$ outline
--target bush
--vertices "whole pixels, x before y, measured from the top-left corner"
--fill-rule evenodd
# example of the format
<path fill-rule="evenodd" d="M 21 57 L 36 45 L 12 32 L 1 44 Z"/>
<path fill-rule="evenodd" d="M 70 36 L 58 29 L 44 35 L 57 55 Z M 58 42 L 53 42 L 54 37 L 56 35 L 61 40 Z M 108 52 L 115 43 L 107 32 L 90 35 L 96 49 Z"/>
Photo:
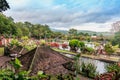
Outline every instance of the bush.
<path fill-rule="evenodd" d="M 119 79 L 115 79 L 115 74 L 116 76 L 115 72 L 108 72 L 110 73 L 105 73 L 97 76 L 97 78 L 96 76 L 94 80 L 117 80 Z"/>
<path fill-rule="evenodd" d="M 62 47 L 63 49 L 68 48 L 68 45 L 64 43 L 63 42 Z"/>
<path fill-rule="evenodd" d="M 22 35 L 21 40 L 28 40 L 29 39 L 28 36 L 23 36 Z"/>
<path fill-rule="evenodd" d="M 45 45 L 46 44 L 45 40 L 40 40 L 40 45 Z"/>
<path fill-rule="evenodd" d="M 0 80 L 49 80 L 47 79 L 48 77 L 48 76 L 43 74 L 43 73 L 38 72 L 38 74 L 33 76 L 28 76 L 30 75 L 30 71 L 20 71 L 17 73 L 15 73 L 11 70 L 5 69 L 1 69 L 0 72 Z"/>
<path fill-rule="evenodd" d="M 106 66 L 107 73 L 108 72 L 114 72 L 112 71 L 116 72 L 119 72 L 120 74 L 120 67 L 117 63 L 115 64 L 110 64 Z"/>
<path fill-rule="evenodd" d="M 111 45 L 110 44 L 106 44 L 105 46 L 105 50 L 108 55 L 112 54 L 114 51 Z"/>
<path fill-rule="evenodd" d="M 97 74 L 98 76 L 98 72 L 96 70 L 96 66 L 94 64 L 90 63 L 85 64 L 84 61 L 81 65 L 80 73 L 85 76 L 90 78 L 94 78 Z"/>
<path fill-rule="evenodd" d="M 79 42 L 80 48 L 82 52 L 84 51 L 85 47 L 85 43 L 83 42 Z"/>
<path fill-rule="evenodd" d="M 35 48 L 37 46 L 33 44 L 34 45 L 26 45 L 23 47 L 29 51 Z"/>
<path fill-rule="evenodd" d="M 11 43 L 10 41 L 10 46 L 15 46 L 13 45 L 18 46 L 19 46 L 19 41 L 16 39 L 12 39 Z"/>
<path fill-rule="evenodd" d="M 94 49 L 90 47 L 85 47 L 85 51 L 84 49 L 85 53 L 91 54 L 94 53 Z"/>
<path fill-rule="evenodd" d="M 115 72 L 116 73 L 115 78 L 114 80 L 119 80 L 120 78 L 120 65 L 116 63 L 115 64 L 111 64 L 106 66 L 106 67 L 107 72 Z"/>
<path fill-rule="evenodd" d="M 59 48 L 59 44 L 55 42 L 51 42 L 53 43 L 50 43 L 51 48 L 52 47 Z"/>
<path fill-rule="evenodd" d="M 74 52 L 76 52 L 80 46 L 79 41 L 75 39 L 69 41 L 70 50 Z"/>

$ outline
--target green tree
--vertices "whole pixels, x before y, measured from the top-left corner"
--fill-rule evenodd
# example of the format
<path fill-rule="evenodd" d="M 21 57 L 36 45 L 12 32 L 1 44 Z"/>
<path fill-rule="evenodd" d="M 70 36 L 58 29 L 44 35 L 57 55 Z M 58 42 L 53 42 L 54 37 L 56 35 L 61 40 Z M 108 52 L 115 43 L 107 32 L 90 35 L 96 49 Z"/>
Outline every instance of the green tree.
<path fill-rule="evenodd" d="M 0 12 L 4 11 L 10 8 L 6 0 L 0 0 Z"/>
<path fill-rule="evenodd" d="M 74 39 L 72 40 L 70 40 L 69 43 L 70 49 L 71 51 L 75 52 L 79 49 L 80 45 L 78 40 Z"/>
<path fill-rule="evenodd" d="M 6 34 L 8 36 L 12 35 L 16 35 L 17 33 L 17 27 L 16 27 L 14 22 L 12 22 L 14 21 L 4 15 L 0 13 L 0 34 Z"/>
<path fill-rule="evenodd" d="M 112 44 L 113 46 L 118 44 L 120 49 L 120 31 L 118 31 L 117 33 L 116 31 L 113 41 L 112 39 Z"/>
<path fill-rule="evenodd" d="M 32 29 L 31 32 L 32 37 L 34 37 L 40 39 L 40 38 L 45 39 L 51 36 L 52 31 L 50 30 L 48 25 L 46 25 L 36 24 L 32 26 L 31 29 Z"/>
<path fill-rule="evenodd" d="M 25 26 L 27 25 L 21 22 L 17 22 L 16 25 L 19 31 L 23 31 L 17 34 L 20 35 L 25 36 L 29 36 L 29 30 L 28 26 Z"/>
<path fill-rule="evenodd" d="M 70 31 L 68 32 L 70 36 L 74 38 L 77 34 L 77 30 L 73 28 L 68 30 Z"/>

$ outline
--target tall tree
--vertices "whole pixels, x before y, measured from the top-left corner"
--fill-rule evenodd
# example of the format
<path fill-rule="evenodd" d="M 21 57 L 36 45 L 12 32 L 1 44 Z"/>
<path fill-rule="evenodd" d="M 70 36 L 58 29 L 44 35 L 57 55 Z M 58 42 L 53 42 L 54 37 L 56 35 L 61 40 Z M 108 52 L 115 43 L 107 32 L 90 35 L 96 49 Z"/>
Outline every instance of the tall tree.
<path fill-rule="evenodd" d="M 68 30 L 70 31 L 68 32 L 70 35 L 74 35 L 74 37 L 77 33 L 77 30 L 73 28 Z"/>
<path fill-rule="evenodd" d="M 112 41 L 112 45 L 117 45 L 118 43 L 120 49 L 120 31 L 119 31 L 117 32 L 116 32 L 113 40 Z"/>
<path fill-rule="evenodd" d="M 1 13 L 0 14 L 0 34 L 4 34 L 8 35 L 12 34 L 10 35 L 16 35 L 17 32 L 16 31 L 17 27 L 16 27 L 14 22 L 7 17 Z"/>
<path fill-rule="evenodd" d="M 4 11 L 10 8 L 6 0 L 0 0 L 0 12 Z"/>

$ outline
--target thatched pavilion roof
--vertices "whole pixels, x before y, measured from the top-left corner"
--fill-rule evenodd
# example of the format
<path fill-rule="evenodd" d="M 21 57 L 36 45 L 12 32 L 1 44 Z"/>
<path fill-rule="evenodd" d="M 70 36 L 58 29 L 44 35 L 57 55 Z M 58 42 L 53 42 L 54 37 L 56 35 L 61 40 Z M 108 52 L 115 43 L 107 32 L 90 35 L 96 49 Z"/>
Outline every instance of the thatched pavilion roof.
<path fill-rule="evenodd" d="M 25 70 L 31 70 L 31 75 L 33 75 L 37 73 L 38 71 L 42 71 L 46 73 L 47 74 L 53 75 L 62 74 L 68 74 L 69 72 L 63 65 L 69 62 L 72 62 L 72 59 L 69 58 L 60 54 L 58 53 L 60 52 L 57 52 L 48 47 L 44 46 L 40 46 L 42 47 L 38 47 L 27 53 L 19 58 L 23 66 L 22 69 Z"/>

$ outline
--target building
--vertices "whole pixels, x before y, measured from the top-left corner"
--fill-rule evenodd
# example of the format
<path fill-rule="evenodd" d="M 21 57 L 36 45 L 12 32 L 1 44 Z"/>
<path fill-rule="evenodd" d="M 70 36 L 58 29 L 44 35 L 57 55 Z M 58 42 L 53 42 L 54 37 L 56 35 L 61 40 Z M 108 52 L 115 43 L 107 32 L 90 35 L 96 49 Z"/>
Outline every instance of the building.
<path fill-rule="evenodd" d="M 42 47 L 38 47 L 32 50 L 19 58 L 19 59 L 21 62 L 23 66 L 21 69 L 24 70 L 31 71 L 31 75 L 33 75 L 37 74 L 38 71 L 42 71 L 46 74 L 54 75 L 63 74 L 67 74 L 71 73 L 72 68 L 71 70 L 68 70 L 66 65 L 69 65 L 69 63 L 74 63 L 71 61 L 73 60 L 67 57 L 62 55 L 48 47 L 44 46 L 40 46 Z"/>

